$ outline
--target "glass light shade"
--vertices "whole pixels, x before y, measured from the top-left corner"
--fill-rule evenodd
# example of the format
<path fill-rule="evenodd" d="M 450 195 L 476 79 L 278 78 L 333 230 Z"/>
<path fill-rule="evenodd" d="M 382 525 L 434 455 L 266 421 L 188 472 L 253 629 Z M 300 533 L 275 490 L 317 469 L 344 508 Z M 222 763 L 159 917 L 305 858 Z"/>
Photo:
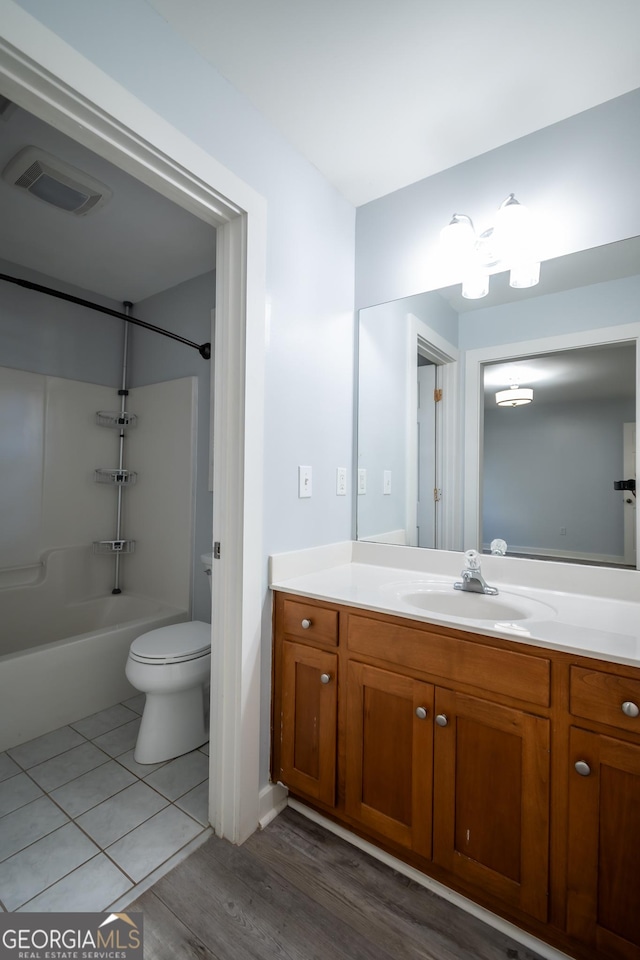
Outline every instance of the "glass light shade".
<path fill-rule="evenodd" d="M 530 388 L 521 388 L 516 385 L 514 385 L 509 389 L 496 392 L 496 403 L 501 406 L 516 406 L 530 403 L 533 399 L 533 390 Z"/>
<path fill-rule="evenodd" d="M 441 230 L 440 237 L 441 248 L 454 263 L 467 256 L 473 251 L 476 239 L 473 225 L 470 219 L 464 215 L 454 214 L 450 223 Z"/>
<path fill-rule="evenodd" d="M 532 287 L 538 284 L 540 277 L 540 263 L 529 263 L 525 264 L 519 264 L 511 266 L 509 284 L 513 288 L 525 288 Z"/>
<path fill-rule="evenodd" d="M 485 297 L 489 291 L 489 275 L 480 271 L 474 271 L 467 274 L 463 280 L 461 293 L 463 298 L 468 299 L 479 299 Z"/>
<path fill-rule="evenodd" d="M 532 230 L 531 217 L 528 209 L 517 201 L 512 193 L 502 204 L 498 210 L 495 217 L 492 239 L 492 247 L 497 258 L 508 264 L 525 262 L 532 258 L 526 255 L 530 252 L 532 239 Z"/>

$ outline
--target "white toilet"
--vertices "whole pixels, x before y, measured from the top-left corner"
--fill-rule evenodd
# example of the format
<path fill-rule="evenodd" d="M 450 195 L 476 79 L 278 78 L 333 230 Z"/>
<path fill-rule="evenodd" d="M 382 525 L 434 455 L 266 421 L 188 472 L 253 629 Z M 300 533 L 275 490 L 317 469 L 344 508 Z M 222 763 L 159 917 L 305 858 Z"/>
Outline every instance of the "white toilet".
<path fill-rule="evenodd" d="M 208 697 L 211 663 L 211 625 L 200 620 L 174 624 L 149 631 L 136 638 L 131 645 L 125 669 L 127 679 L 138 690 L 147 694 L 133 759 L 142 764 L 151 764 L 174 758 L 197 748 L 208 740 Z M 206 572 L 210 575 L 211 555 L 203 555 L 202 559 Z"/>

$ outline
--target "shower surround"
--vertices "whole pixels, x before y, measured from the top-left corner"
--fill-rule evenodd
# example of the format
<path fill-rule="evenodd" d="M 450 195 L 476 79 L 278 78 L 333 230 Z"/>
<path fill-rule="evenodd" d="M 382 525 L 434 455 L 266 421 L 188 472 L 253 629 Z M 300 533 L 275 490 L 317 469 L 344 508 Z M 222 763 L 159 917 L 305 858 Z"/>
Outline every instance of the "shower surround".
<path fill-rule="evenodd" d="M 122 559 L 122 595 L 112 596 L 114 558 L 94 555 L 90 544 L 112 535 L 114 503 L 111 489 L 94 481 L 94 469 L 113 466 L 117 458 L 117 433 L 96 425 L 96 411 L 115 408 L 116 388 L 0 367 L 0 453 L 5 481 L 0 495 L 0 520 L 5 534 L 0 545 L 0 751 L 33 738 L 134 695 L 123 673 L 129 645 L 136 636 L 150 629 L 191 617 L 194 464 L 197 391 L 196 377 L 184 377 L 130 390 L 129 402 L 139 421 L 129 440 L 131 465 L 139 474 L 139 483 L 128 491 L 125 520 L 128 536 L 136 541 L 135 552 Z"/>

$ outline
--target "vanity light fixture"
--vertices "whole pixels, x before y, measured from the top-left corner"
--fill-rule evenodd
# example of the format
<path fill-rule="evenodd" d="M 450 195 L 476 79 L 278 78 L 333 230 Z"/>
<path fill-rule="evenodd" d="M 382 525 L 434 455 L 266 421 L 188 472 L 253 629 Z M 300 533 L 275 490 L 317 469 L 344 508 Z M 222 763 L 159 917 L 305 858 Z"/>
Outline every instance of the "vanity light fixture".
<path fill-rule="evenodd" d="M 514 288 L 525 288 L 534 286 L 539 282 L 540 266 L 533 253 L 533 235 L 529 211 L 510 193 L 498 208 L 493 226 L 478 234 L 470 217 L 465 214 L 454 214 L 450 222 L 441 232 L 441 247 L 451 264 L 463 275 L 462 296 L 468 299 L 480 299 L 488 294 L 490 273 L 500 272 L 501 268 L 510 271 L 510 285 Z"/>
<path fill-rule="evenodd" d="M 495 396 L 497 405 L 507 407 L 511 407 L 528 404 L 533 401 L 533 390 L 530 388 L 520 388 L 519 385 L 514 383 L 508 389 L 496 392 Z"/>

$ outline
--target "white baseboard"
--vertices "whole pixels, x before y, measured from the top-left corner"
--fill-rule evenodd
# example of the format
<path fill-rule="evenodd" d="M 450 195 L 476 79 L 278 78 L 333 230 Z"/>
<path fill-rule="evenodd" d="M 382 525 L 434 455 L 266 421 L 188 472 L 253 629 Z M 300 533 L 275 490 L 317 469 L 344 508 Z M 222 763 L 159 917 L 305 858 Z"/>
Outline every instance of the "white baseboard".
<path fill-rule="evenodd" d="M 288 792 L 287 788 L 279 784 L 269 783 L 259 791 L 259 828 L 263 829 L 287 806 L 288 798 Z"/>

